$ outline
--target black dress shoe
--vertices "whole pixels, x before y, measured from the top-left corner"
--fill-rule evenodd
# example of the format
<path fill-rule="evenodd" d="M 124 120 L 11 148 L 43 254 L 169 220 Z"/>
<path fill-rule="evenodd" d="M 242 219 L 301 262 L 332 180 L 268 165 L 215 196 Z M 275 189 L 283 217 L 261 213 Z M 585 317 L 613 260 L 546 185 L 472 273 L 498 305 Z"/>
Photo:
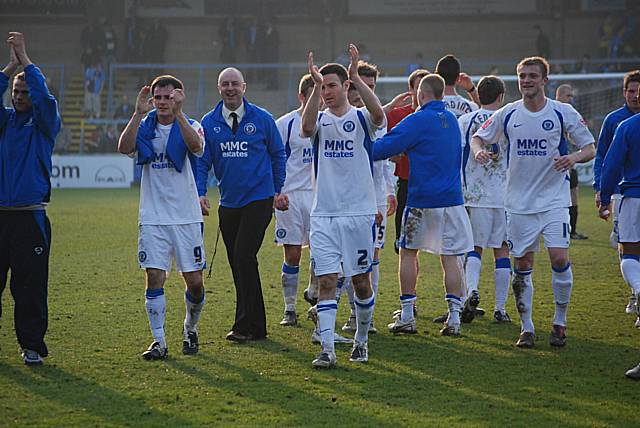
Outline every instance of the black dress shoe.
<path fill-rule="evenodd" d="M 227 340 L 239 343 L 244 343 L 248 341 L 249 340 L 249 336 L 244 335 L 240 333 L 236 332 L 232 330 L 226 336 L 226 340 Z"/>

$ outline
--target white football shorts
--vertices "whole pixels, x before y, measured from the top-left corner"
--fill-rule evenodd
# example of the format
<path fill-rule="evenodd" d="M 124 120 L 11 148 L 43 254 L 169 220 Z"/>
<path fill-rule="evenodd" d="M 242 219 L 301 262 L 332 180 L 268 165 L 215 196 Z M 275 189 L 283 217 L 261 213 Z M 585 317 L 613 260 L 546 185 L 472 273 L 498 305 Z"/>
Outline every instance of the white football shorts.
<path fill-rule="evenodd" d="M 276 221 L 275 230 L 275 242 L 279 245 L 296 245 L 309 246 L 310 218 L 310 213 L 313 200 L 313 191 L 294 191 L 287 194 L 289 201 L 289 208 L 285 211 L 275 210 L 275 217 Z"/>
<path fill-rule="evenodd" d="M 471 224 L 474 242 L 474 246 L 485 248 L 501 248 L 503 244 L 507 242 L 506 215 L 505 209 L 500 208 L 467 207 Z"/>
<path fill-rule="evenodd" d="M 138 245 L 138 258 L 141 268 L 145 269 L 150 268 L 160 269 L 167 272 L 171 270 L 172 262 L 175 258 L 176 269 L 180 272 L 192 272 L 204 269 L 206 260 L 203 238 L 203 223 L 192 223 L 177 225 L 140 225 Z"/>
<path fill-rule="evenodd" d="M 438 255 L 461 255 L 473 250 L 473 236 L 468 215 L 463 205 L 440 208 L 418 208 L 406 207 L 403 213 L 402 230 L 400 238 L 400 248 L 417 249 Z"/>
<path fill-rule="evenodd" d="M 508 244 L 511 255 L 515 257 L 523 257 L 526 253 L 539 251 L 539 239 L 541 234 L 546 248 L 569 248 L 570 236 L 569 213 L 568 208 L 555 208 L 550 210 L 538 213 L 525 214 L 507 213 L 507 228 Z"/>
<path fill-rule="evenodd" d="M 330 217 L 311 216 L 310 240 L 311 252 L 314 263 L 314 269 L 316 276 L 342 272 L 345 277 L 366 273 L 371 269 L 374 246 L 374 215 L 364 215 L 360 216 Z"/>
<path fill-rule="evenodd" d="M 627 197 L 623 197 L 620 203 L 618 221 L 618 238 L 620 243 L 635 243 L 640 242 L 640 198 Z"/>

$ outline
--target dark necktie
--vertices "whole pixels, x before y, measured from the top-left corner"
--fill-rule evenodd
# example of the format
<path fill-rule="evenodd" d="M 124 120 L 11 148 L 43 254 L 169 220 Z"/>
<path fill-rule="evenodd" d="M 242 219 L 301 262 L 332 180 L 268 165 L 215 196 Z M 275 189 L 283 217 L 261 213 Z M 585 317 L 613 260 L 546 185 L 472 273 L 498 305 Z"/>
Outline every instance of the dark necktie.
<path fill-rule="evenodd" d="M 237 113 L 233 112 L 231 112 L 230 115 L 232 118 L 232 130 L 233 134 L 235 134 L 238 128 L 238 118 Z"/>

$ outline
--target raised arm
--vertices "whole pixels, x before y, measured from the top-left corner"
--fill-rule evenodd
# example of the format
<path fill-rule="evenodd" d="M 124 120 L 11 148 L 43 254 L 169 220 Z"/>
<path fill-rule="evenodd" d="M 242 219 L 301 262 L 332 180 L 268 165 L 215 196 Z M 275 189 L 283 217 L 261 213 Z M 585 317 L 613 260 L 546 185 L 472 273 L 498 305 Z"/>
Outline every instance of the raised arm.
<path fill-rule="evenodd" d="M 203 151 L 203 142 L 198 134 L 189 123 L 182 111 L 182 107 L 186 97 L 182 89 L 174 89 L 170 94 L 170 98 L 172 102 L 171 107 L 179 126 L 182 137 L 189 151 L 195 154 L 201 154 Z"/>
<path fill-rule="evenodd" d="M 20 63 L 15 54 L 13 47 L 9 44 L 9 61 L 6 66 L 2 69 L 2 73 L 0 76 L 0 98 L 4 93 L 9 85 L 10 79 L 13 74 L 17 69 Z M 5 108 L 0 105 L 0 128 L 3 128 L 8 118 L 7 112 Z"/>
<path fill-rule="evenodd" d="M 10 32 L 9 37 L 7 41 L 14 53 L 17 59 L 24 68 L 26 85 L 29 89 L 29 96 L 32 102 L 33 107 L 33 118 L 35 125 L 52 139 L 56 138 L 61 126 L 61 121 L 56 100 L 50 93 L 46 85 L 44 76 L 40 70 L 33 64 L 28 55 L 26 50 L 26 46 L 23 34 L 18 32 Z"/>
<path fill-rule="evenodd" d="M 151 86 L 144 86 L 139 92 L 136 101 L 136 106 L 134 111 L 130 120 L 121 134 L 118 143 L 118 152 L 129 155 L 135 152 L 136 144 L 136 140 L 140 124 L 145 115 L 151 110 L 151 101 L 150 96 L 151 90 Z"/>
<path fill-rule="evenodd" d="M 349 45 L 350 62 L 349 69 L 348 67 L 349 78 L 362 98 L 363 102 L 369 113 L 372 123 L 379 128 L 385 123 L 385 113 L 377 96 L 373 92 L 362 80 L 358 74 L 357 70 L 358 66 L 359 54 L 357 48 L 353 43 Z"/>
<path fill-rule="evenodd" d="M 318 67 L 313 64 L 313 54 L 310 50 L 308 54 L 308 62 L 309 72 L 311 75 L 314 82 L 314 86 L 312 93 L 307 102 L 303 111 L 301 119 L 301 136 L 308 138 L 314 135 L 316 131 L 317 121 L 320 102 L 322 82 L 322 75 L 318 72 Z"/>
<path fill-rule="evenodd" d="M 476 87 L 470 77 L 465 73 L 460 73 L 458 83 L 469 95 L 472 100 L 479 106 L 481 105 L 478 92 Z"/>

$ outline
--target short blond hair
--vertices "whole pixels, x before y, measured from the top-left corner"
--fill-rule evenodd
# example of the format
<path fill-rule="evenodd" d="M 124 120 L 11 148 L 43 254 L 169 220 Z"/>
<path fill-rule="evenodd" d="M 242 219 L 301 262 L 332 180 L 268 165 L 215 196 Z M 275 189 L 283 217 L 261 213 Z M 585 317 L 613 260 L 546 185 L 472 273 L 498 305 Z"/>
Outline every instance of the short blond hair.
<path fill-rule="evenodd" d="M 445 81 L 440 75 L 436 74 L 428 74 L 421 79 L 419 86 L 419 91 L 424 91 L 428 89 L 433 95 L 436 100 L 440 100 L 443 98 L 443 94 L 445 85 Z"/>

